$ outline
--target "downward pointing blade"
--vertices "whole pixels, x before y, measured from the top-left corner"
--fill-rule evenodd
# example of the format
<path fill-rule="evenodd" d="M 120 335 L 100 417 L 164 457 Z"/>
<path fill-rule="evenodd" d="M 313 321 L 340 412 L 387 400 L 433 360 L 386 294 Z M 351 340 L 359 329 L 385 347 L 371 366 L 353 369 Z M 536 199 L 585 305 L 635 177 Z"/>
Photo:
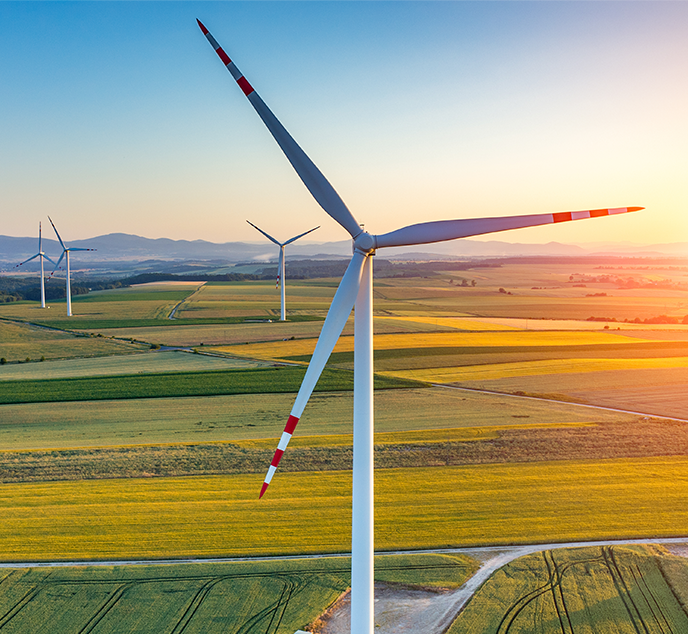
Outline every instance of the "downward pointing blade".
<path fill-rule="evenodd" d="M 246 96 L 301 179 L 304 184 L 324 210 L 354 237 L 362 232 L 360 227 L 340 197 L 326 178 L 291 136 L 255 91 L 233 62 L 202 23 L 197 20 L 199 26 L 211 45 Z"/>
<path fill-rule="evenodd" d="M 52 277 L 62 261 L 65 256 L 67 252 L 67 250 L 63 250 L 63 251 L 60 257 L 55 265 L 53 270 L 50 275 L 50 277 Z"/>
<path fill-rule="evenodd" d="M 314 228 L 296 236 L 286 241 L 283 246 L 290 244 L 304 236 L 314 231 L 320 227 L 318 226 Z"/>
<path fill-rule="evenodd" d="M 520 228 L 565 222 L 582 219 L 599 217 L 626 213 L 645 209 L 642 207 L 624 207 L 568 212 L 488 218 L 451 220 L 414 224 L 392 232 L 375 236 L 376 247 L 406 246 L 438 242 Z"/>
<path fill-rule="evenodd" d="M 249 221 L 247 219 L 247 223 L 253 227 L 275 244 L 282 247 L 281 243 L 261 229 Z"/>
<path fill-rule="evenodd" d="M 364 263 L 367 256 L 356 250 L 353 256 L 334 297 L 303 381 L 300 388 L 283 433 L 261 490 L 260 497 L 264 494 L 274 474 L 283 454 L 315 386 L 352 310 L 357 295 Z"/>

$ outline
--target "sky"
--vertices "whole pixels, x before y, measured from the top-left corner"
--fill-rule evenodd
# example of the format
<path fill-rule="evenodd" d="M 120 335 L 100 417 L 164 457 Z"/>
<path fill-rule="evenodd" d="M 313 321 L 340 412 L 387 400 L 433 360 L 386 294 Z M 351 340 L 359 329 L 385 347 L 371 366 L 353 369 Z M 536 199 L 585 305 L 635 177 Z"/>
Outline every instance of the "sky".
<path fill-rule="evenodd" d="M 51 215 L 66 242 L 111 233 L 219 242 L 263 240 L 245 221 L 249 220 L 282 241 L 320 224 L 313 241 L 343 240 L 349 236 L 311 197 L 198 28 L 196 17 L 207 26 L 264 100 L 333 185 L 357 219 L 370 233 L 383 233 L 415 222 L 630 206 L 647 207 L 635 214 L 505 232 L 483 238 L 515 242 L 629 242 L 645 244 L 688 241 L 688 36 L 688 2 L 637 1 L 537 2 L 286 1 L 0 2 L 0 235 L 35 236 L 38 222 Z"/>

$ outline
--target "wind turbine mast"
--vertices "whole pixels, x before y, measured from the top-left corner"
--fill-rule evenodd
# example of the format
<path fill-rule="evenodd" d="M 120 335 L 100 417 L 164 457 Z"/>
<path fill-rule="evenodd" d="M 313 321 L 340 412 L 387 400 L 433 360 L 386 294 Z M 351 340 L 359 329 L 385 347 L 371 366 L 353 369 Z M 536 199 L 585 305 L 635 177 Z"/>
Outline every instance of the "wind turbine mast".
<path fill-rule="evenodd" d="M 278 276 L 277 281 L 281 290 L 281 304 L 280 321 L 286 321 L 286 303 L 285 280 L 285 246 L 312 232 L 319 228 L 318 226 L 294 237 L 283 243 L 280 242 L 252 223 L 247 220 L 247 223 L 253 227 L 280 248 L 278 264 Z"/>
<path fill-rule="evenodd" d="M 41 274 L 41 308 L 46 308 L 45 295 L 45 286 L 44 263 L 44 259 L 46 259 L 52 263 L 55 264 L 42 250 L 42 233 L 41 224 L 39 221 L 39 236 L 38 253 L 17 265 L 16 268 L 36 258 L 40 258 Z"/>
<path fill-rule="evenodd" d="M 374 634 L 373 539 L 373 416 L 372 257 L 378 248 L 433 243 L 518 228 L 565 222 L 581 219 L 622 214 L 643 209 L 639 207 L 607 208 L 581 211 L 428 222 L 411 225 L 385 234 L 373 235 L 362 229 L 333 187 L 278 120 L 204 25 L 198 21 L 201 30 L 270 132 L 305 185 L 322 208 L 350 234 L 354 244 L 354 253 L 333 299 L 302 383 L 260 492 L 260 498 L 265 494 L 313 390 L 355 304 L 354 385 L 354 446 L 352 520 L 352 567 L 351 634 Z"/>

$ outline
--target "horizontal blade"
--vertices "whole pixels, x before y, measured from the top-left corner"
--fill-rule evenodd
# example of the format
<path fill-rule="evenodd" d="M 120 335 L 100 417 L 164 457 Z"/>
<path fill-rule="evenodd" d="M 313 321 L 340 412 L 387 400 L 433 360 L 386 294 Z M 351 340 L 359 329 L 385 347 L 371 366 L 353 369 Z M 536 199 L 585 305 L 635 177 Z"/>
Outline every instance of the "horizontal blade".
<path fill-rule="evenodd" d="M 274 474 L 283 454 L 315 386 L 339 338 L 354 305 L 360 284 L 361 274 L 366 256 L 357 250 L 353 256 L 334 297 L 306 373 L 298 393 L 283 433 L 261 490 L 260 497 L 264 494 Z"/>
<path fill-rule="evenodd" d="M 75 251 L 97 251 L 97 249 L 87 248 L 80 248 L 72 247 L 65 250 L 72 252 Z"/>
<path fill-rule="evenodd" d="M 644 207 L 624 207 L 568 212 L 488 218 L 450 220 L 446 221 L 438 221 L 411 225 L 395 231 L 375 236 L 376 247 L 406 246 L 444 241 L 520 228 L 559 223 L 582 219 L 621 214 L 640 210 Z"/>
<path fill-rule="evenodd" d="M 48 217 L 50 222 L 54 230 L 63 249 L 67 249 L 59 234 L 53 222 L 49 216 Z"/>
<path fill-rule="evenodd" d="M 29 262 L 38 257 L 42 254 L 38 253 L 37 254 L 22 262 L 16 265 L 15 266 L 14 268 L 21 266 L 26 263 Z"/>
<path fill-rule="evenodd" d="M 281 243 L 261 229 L 249 221 L 247 219 L 247 223 L 253 227 L 275 244 L 282 247 Z"/>
<path fill-rule="evenodd" d="M 319 226 L 312 229 L 287 240 L 284 244 L 284 246 L 290 244 L 304 236 L 314 231 L 319 228 Z"/>
<path fill-rule="evenodd" d="M 311 194 L 325 211 L 354 237 L 362 232 L 360 227 L 340 197 L 325 177 L 295 141 L 271 111 L 202 23 L 197 19 L 199 26 L 213 48 L 255 109 L 258 114 Z"/>

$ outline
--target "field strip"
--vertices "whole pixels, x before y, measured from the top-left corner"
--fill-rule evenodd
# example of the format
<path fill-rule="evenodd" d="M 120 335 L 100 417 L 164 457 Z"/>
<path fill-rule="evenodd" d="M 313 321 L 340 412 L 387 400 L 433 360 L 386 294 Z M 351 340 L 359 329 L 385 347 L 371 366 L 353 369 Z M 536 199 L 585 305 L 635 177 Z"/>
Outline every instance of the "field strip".
<path fill-rule="evenodd" d="M 453 390 L 495 395 L 518 399 L 523 399 L 542 402 L 560 404 L 565 403 L 574 407 L 586 408 L 595 410 L 647 417 L 665 420 L 685 422 L 688 423 L 688 419 L 664 416 L 648 413 L 596 405 L 566 401 L 561 401 L 542 397 L 494 391 L 477 388 L 472 388 L 441 384 L 432 384 L 432 387 L 444 388 Z"/>
<path fill-rule="evenodd" d="M 384 319 L 392 321 L 397 321 L 410 322 L 431 325 L 435 325 L 439 327 L 470 331 L 490 331 L 505 330 L 507 331 L 524 329 L 515 326 L 499 323 L 496 319 L 494 322 L 486 319 L 478 319 L 466 317 L 421 317 L 405 316 L 399 317 L 395 316 L 375 317 L 375 319 Z"/>
<path fill-rule="evenodd" d="M 518 377 L 579 373 L 641 369 L 683 368 L 688 367 L 688 357 L 662 357 L 658 358 L 594 358 L 554 359 L 508 363 L 485 364 L 469 366 L 433 368 L 429 369 L 387 371 L 380 374 L 396 377 L 436 383 L 442 382 L 451 383 L 464 381 L 493 380 Z"/>
<path fill-rule="evenodd" d="M 374 336 L 374 346 L 375 350 L 447 347 L 514 347 L 596 345 L 615 344 L 635 344 L 645 340 L 604 331 L 586 332 L 526 331 L 505 331 L 503 332 L 456 332 L 385 334 Z M 217 350 L 233 355 L 257 358 L 281 358 L 312 354 L 317 339 L 302 339 L 235 346 L 218 346 Z M 350 336 L 342 336 L 338 341 L 334 349 L 335 353 L 353 351 L 354 338 Z"/>
<path fill-rule="evenodd" d="M 265 366 L 265 362 L 255 361 L 177 351 L 152 351 L 142 353 L 81 359 L 57 360 L 38 363 L 6 364 L 0 367 L 0 381 L 7 380 L 44 379 L 160 373 L 182 371 L 203 371 L 236 368 L 252 368 Z"/>
<path fill-rule="evenodd" d="M 504 561 L 500 566 L 496 566 L 493 570 L 519 557 L 546 550 L 590 547 L 665 544 L 672 545 L 688 545 L 688 535 L 684 537 L 607 540 L 595 541 L 561 542 L 500 546 L 470 547 L 411 550 L 375 551 L 375 557 L 385 556 L 437 554 L 466 555 L 485 562 L 481 570 L 490 562 Z M 351 556 L 350 550 L 336 553 L 236 557 L 161 559 L 139 559 L 52 561 L 0 562 L 0 569 L 91 566 L 105 567 L 122 565 L 131 566 L 169 565 L 275 561 L 291 561 L 305 559 L 347 558 Z"/>
<path fill-rule="evenodd" d="M 278 473 L 271 496 L 257 501 L 262 475 L 211 476 L 0 484 L 0 537 L 4 561 L 174 559 L 339 553 L 350 548 L 351 472 L 345 471 Z M 532 463 L 390 469 L 376 471 L 376 545 L 384 551 L 440 549 L 532 543 L 673 537 L 684 534 L 688 515 L 688 456 L 655 458 L 564 461 Z"/>

